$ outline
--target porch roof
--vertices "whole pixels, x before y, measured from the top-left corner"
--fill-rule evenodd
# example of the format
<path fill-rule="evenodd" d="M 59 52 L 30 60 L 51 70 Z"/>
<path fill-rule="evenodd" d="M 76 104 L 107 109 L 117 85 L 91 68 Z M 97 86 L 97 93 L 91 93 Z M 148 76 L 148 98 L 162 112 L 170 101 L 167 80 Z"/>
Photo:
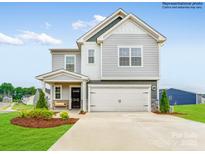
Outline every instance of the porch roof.
<path fill-rule="evenodd" d="M 36 76 L 36 80 L 37 79 L 41 81 L 49 83 L 50 82 L 78 82 L 87 81 L 89 80 L 87 76 L 73 72 L 68 71 L 64 69 L 60 69 L 58 70 L 57 70 Z"/>

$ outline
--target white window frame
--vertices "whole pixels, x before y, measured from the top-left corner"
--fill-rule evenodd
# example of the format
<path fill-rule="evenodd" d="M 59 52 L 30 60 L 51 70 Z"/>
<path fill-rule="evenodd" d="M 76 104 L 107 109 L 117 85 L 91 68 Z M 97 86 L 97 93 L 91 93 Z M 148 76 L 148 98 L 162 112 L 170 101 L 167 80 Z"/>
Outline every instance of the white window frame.
<path fill-rule="evenodd" d="M 66 71 L 66 58 L 69 57 L 74 57 L 74 72 L 76 72 L 76 55 L 65 55 L 64 58 L 64 68 Z"/>
<path fill-rule="evenodd" d="M 95 49 L 91 49 L 91 48 L 87 50 L 87 64 L 91 64 L 89 65 L 95 64 L 96 59 L 95 58 L 95 51 L 96 53 Z M 93 50 L 94 52 L 94 63 L 89 63 L 89 50 Z"/>
<path fill-rule="evenodd" d="M 54 100 L 62 100 L 62 85 L 54 85 Z M 60 99 L 56 98 L 56 87 L 60 87 Z"/>
<path fill-rule="evenodd" d="M 139 45 L 141 46 L 118 46 L 118 67 L 143 67 L 143 46 Z M 132 66 L 131 63 L 131 56 L 132 58 L 131 53 L 131 48 L 141 48 L 141 65 L 139 66 Z M 120 66 L 120 48 L 129 48 L 129 66 Z"/>

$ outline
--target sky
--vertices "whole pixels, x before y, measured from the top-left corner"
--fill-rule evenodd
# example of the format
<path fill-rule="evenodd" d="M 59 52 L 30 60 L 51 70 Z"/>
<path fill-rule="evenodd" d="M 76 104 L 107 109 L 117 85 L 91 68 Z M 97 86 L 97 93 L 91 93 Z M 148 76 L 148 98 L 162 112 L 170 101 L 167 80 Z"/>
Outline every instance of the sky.
<path fill-rule="evenodd" d="M 36 75 L 51 71 L 51 56 L 49 50 L 51 48 L 71 48 L 76 47 L 76 40 L 92 27 L 114 12 L 119 8 L 123 8 L 126 12 L 135 14 L 158 31 L 167 37 L 167 41 L 161 49 L 160 54 L 161 61 L 160 66 L 160 76 L 161 74 L 160 85 L 161 88 L 168 88 L 172 87 L 201 93 L 205 93 L 205 72 L 204 68 L 205 64 L 205 10 L 203 5 L 203 9 L 162 9 L 162 3 L 110 3 L 104 2 L 102 3 L 0 3 L 0 83 L 9 82 L 16 86 L 20 86 L 27 87 L 32 86 L 41 87 L 40 82 L 35 79 Z"/>

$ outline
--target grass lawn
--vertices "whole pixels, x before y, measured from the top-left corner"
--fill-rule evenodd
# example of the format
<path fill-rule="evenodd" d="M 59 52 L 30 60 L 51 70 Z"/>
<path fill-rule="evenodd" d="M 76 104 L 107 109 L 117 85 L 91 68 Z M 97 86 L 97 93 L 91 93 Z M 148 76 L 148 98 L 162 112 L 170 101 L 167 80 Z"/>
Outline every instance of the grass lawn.
<path fill-rule="evenodd" d="M 205 104 L 196 104 L 194 105 L 178 105 L 174 106 L 174 110 L 175 112 L 184 113 L 184 115 L 177 115 L 177 116 L 187 119 L 191 120 L 205 123 Z"/>
<path fill-rule="evenodd" d="M 25 110 L 32 109 L 35 107 L 32 105 L 27 105 L 20 103 L 16 103 L 13 107 L 12 109 L 15 110 L 20 111 L 21 110 Z"/>
<path fill-rule="evenodd" d="M 70 129 L 72 125 L 65 125 L 57 127 L 51 128 L 26 128 L 10 124 L 10 120 L 18 114 L 17 112 L 13 113 L 0 113 L 0 151 L 24 151 L 22 150 L 29 151 L 41 151 L 48 150 L 57 140 L 60 137 L 69 129 Z"/>

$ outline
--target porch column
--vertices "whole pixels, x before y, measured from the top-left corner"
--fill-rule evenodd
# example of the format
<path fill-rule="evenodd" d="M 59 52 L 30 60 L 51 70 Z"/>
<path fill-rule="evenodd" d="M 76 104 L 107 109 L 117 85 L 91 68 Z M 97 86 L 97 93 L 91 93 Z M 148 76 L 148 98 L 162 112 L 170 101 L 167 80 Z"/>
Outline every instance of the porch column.
<path fill-rule="evenodd" d="M 42 82 L 42 90 L 44 93 L 45 94 L 46 83 L 43 81 Z"/>
<path fill-rule="evenodd" d="M 53 108 L 53 84 L 50 84 L 50 108 Z"/>
<path fill-rule="evenodd" d="M 86 104 L 87 100 L 86 102 L 86 97 L 87 93 L 85 92 L 87 92 L 86 85 L 86 81 L 82 81 L 81 84 L 81 95 L 82 105 L 82 109 L 83 111 L 87 111 Z"/>

